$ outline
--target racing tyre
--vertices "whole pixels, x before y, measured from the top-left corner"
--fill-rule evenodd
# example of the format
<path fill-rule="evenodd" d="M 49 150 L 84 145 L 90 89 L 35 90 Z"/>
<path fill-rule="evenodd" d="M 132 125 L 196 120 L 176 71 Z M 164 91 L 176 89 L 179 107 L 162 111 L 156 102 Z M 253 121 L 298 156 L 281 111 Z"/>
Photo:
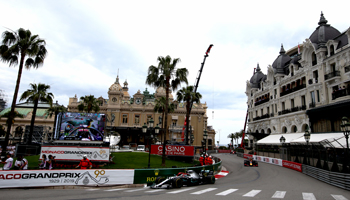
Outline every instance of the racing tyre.
<path fill-rule="evenodd" d="M 210 175 L 206 177 L 206 183 L 210 184 L 214 184 L 216 180 L 215 177 L 215 176 Z"/>
<path fill-rule="evenodd" d="M 181 188 L 183 186 L 183 182 L 181 178 L 174 178 L 172 182 L 172 187 L 175 188 Z"/>
<path fill-rule="evenodd" d="M 156 184 L 158 184 L 164 181 L 165 179 L 166 178 L 160 176 L 156 178 L 155 183 Z"/>

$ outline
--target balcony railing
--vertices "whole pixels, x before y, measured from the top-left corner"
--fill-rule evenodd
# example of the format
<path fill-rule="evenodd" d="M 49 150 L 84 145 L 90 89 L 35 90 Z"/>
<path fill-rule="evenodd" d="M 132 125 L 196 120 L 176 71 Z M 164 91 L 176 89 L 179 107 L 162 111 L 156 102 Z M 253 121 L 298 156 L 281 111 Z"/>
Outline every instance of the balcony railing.
<path fill-rule="evenodd" d="M 290 109 L 286 109 L 278 112 L 278 115 L 282 115 L 290 113 L 299 111 L 304 110 L 306 110 L 306 106 L 301 106 L 297 107 L 294 107 Z"/>
<path fill-rule="evenodd" d="M 330 73 L 325 75 L 325 80 L 327 80 L 337 76 L 340 76 L 340 71 L 334 71 Z"/>
<path fill-rule="evenodd" d="M 271 116 L 268 114 L 266 114 L 264 115 L 253 118 L 253 121 L 255 121 L 268 118 Z"/>
<path fill-rule="evenodd" d="M 346 88 L 348 89 L 343 88 L 345 89 L 338 90 L 332 93 L 332 100 L 334 100 L 340 97 L 341 97 L 345 96 L 350 95 L 350 87 Z"/>
<path fill-rule="evenodd" d="M 260 105 L 269 101 L 271 99 L 267 98 L 262 100 L 261 100 L 254 103 L 254 106 Z"/>
<path fill-rule="evenodd" d="M 316 106 L 315 102 L 313 102 L 309 104 L 309 108 L 314 108 Z"/>
<path fill-rule="evenodd" d="M 287 90 L 280 93 L 280 95 L 281 97 L 285 95 L 289 94 L 302 89 L 305 88 L 306 88 L 306 84 L 301 84 L 303 85 L 300 85 L 290 89 L 287 89 Z"/>

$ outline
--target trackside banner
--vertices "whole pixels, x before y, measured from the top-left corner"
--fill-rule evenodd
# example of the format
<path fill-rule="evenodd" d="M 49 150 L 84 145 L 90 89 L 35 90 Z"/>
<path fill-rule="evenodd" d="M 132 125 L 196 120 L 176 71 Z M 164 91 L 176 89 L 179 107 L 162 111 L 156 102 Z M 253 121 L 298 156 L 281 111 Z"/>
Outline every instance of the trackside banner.
<path fill-rule="evenodd" d="M 283 167 L 289 168 L 297 171 L 302 172 L 302 164 L 294 162 L 283 160 L 283 164 L 282 162 Z"/>
<path fill-rule="evenodd" d="M 40 158 L 42 158 L 43 153 L 44 155 L 45 153 L 48 158 L 48 155 L 56 156 L 55 160 L 59 161 L 61 160 L 72 161 L 80 161 L 83 157 L 83 155 L 87 155 L 88 159 L 92 161 L 109 161 L 109 147 L 91 147 L 69 146 L 43 146 L 42 145 L 41 150 Z"/>
<path fill-rule="evenodd" d="M 106 169 L 102 170 L 20 170 L 0 171 L 0 188 L 24 187 L 57 186 L 79 185 L 84 186 L 97 186 L 110 185 L 129 184 L 133 184 L 134 178 L 134 169 L 120 170 L 109 170 Z"/>
<path fill-rule="evenodd" d="M 284 160 L 280 159 L 267 157 L 262 156 L 258 156 L 254 155 L 253 157 L 255 161 L 256 160 L 262 162 L 263 162 L 276 165 L 282 166 L 282 161 Z"/>
<path fill-rule="evenodd" d="M 166 152 L 165 154 L 169 156 L 194 156 L 194 147 L 192 146 L 171 145 L 166 145 Z M 162 155 L 163 147 L 162 145 L 151 145 L 151 154 Z"/>

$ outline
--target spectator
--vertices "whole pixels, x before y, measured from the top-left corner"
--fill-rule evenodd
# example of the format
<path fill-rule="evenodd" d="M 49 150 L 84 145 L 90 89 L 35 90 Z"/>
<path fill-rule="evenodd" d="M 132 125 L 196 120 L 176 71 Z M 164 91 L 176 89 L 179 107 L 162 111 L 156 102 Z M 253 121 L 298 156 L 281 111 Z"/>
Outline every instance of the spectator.
<path fill-rule="evenodd" d="M 50 170 L 53 169 L 55 162 L 55 157 L 51 155 L 49 155 L 48 158 L 46 166 L 46 168 Z"/>
<path fill-rule="evenodd" d="M 199 159 L 199 161 L 202 167 L 204 164 L 204 154 L 202 154 Z"/>
<path fill-rule="evenodd" d="M 92 168 L 92 164 L 89 159 L 88 160 L 86 155 L 84 155 L 82 160 L 81 160 L 79 164 L 76 168 L 82 167 L 80 168 L 83 169 L 87 169 L 89 167 L 90 170 Z"/>
<path fill-rule="evenodd" d="M 47 168 L 47 162 L 48 160 L 45 153 L 44 155 L 43 153 L 42 157 L 42 161 L 39 165 L 39 169 L 43 170 Z"/>
<path fill-rule="evenodd" d="M 10 153 L 7 154 L 7 159 L 5 161 L 1 161 L 1 162 L 3 165 L 4 163 L 3 170 L 10 170 L 13 164 L 13 158 L 12 158 Z"/>
<path fill-rule="evenodd" d="M 15 163 L 14 169 L 19 170 L 27 170 L 28 168 L 28 162 L 25 158 L 24 159 L 22 155 L 18 155 L 17 159 Z"/>

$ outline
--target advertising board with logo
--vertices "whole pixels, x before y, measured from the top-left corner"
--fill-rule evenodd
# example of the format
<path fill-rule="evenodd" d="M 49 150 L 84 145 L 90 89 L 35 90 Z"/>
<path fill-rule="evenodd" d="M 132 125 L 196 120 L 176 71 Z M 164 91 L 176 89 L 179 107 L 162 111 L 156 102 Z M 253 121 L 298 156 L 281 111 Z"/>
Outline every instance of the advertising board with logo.
<path fill-rule="evenodd" d="M 166 145 L 166 149 L 165 154 L 168 156 L 194 156 L 194 147 L 192 146 L 174 145 Z M 151 154 L 162 155 L 163 149 L 163 145 L 151 145 Z"/>
<path fill-rule="evenodd" d="M 83 157 L 83 155 L 87 155 L 87 158 L 92 161 L 107 162 L 109 161 L 109 147 L 91 147 L 69 146 L 43 146 L 42 145 L 41 150 L 40 159 L 44 153 L 46 156 L 50 155 L 55 156 L 55 160 L 58 161 L 80 161 Z"/>
<path fill-rule="evenodd" d="M 83 186 L 87 185 L 94 186 L 117 185 L 122 184 L 133 184 L 134 178 L 134 169 L 120 170 L 114 170 L 102 169 L 100 170 L 23 170 L 19 171 L 15 170 L 5 171 L 0 171 L 0 188 L 22 187 L 53 186 L 58 186 L 79 185 Z"/>
<path fill-rule="evenodd" d="M 292 169 L 297 171 L 302 172 L 302 164 L 294 162 L 283 160 L 282 165 L 284 167 Z"/>

